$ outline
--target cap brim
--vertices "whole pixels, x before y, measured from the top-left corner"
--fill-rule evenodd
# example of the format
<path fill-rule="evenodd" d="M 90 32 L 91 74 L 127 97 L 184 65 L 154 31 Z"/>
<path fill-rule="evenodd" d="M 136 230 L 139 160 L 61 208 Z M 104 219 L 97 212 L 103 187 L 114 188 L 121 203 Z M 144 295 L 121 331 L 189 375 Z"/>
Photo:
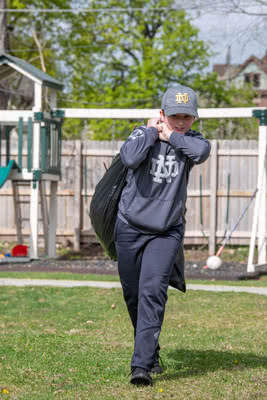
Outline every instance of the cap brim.
<path fill-rule="evenodd" d="M 174 115 L 179 114 L 186 114 L 191 115 L 197 118 L 199 118 L 198 113 L 194 108 L 186 106 L 175 106 L 173 107 L 169 107 L 163 110 L 166 116 Z"/>

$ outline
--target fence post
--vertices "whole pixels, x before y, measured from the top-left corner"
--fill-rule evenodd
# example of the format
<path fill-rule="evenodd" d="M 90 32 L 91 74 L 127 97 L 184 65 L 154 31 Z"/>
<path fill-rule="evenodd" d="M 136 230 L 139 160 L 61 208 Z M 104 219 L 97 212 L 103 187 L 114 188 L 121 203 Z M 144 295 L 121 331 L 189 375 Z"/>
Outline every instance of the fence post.
<path fill-rule="evenodd" d="M 49 214 L 49 218 L 48 231 L 49 229 L 48 238 L 48 255 L 51 259 L 56 257 L 56 240 L 57 218 L 58 212 L 57 203 L 57 193 L 58 183 L 56 180 L 55 182 L 51 181 L 50 184 L 50 197 Z"/>
<path fill-rule="evenodd" d="M 74 201 L 74 251 L 80 251 L 80 244 L 81 222 L 81 190 L 82 176 L 81 172 L 82 154 L 82 145 L 81 140 L 75 140 L 75 169 L 74 196 L 75 194 Z"/>
<path fill-rule="evenodd" d="M 263 110 L 254 110 L 252 115 L 259 120 L 259 129 L 258 152 L 258 178 L 257 185 L 258 191 L 256 195 L 256 201 L 254 207 L 254 211 L 250 245 L 247 267 L 247 272 L 255 272 L 254 257 L 254 251 L 256 242 L 256 238 L 258 235 L 258 265 L 266 264 L 266 185 L 266 170 L 267 166 L 266 163 L 267 141 L 267 109 Z"/>
<path fill-rule="evenodd" d="M 211 172 L 210 179 L 210 218 L 209 251 L 209 255 L 214 255 L 216 250 L 216 244 L 217 212 L 217 162 L 218 164 L 217 155 L 217 140 L 211 140 L 211 163 L 210 174 Z"/>

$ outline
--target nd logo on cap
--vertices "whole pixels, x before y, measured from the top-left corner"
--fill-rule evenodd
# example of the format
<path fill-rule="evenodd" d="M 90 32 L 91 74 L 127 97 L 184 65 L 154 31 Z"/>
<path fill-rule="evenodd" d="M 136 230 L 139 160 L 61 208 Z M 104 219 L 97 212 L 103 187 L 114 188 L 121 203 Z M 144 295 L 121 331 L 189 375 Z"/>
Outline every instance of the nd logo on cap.
<path fill-rule="evenodd" d="M 189 97 L 187 93 L 177 93 L 176 96 L 176 102 L 180 104 L 182 103 L 186 104 L 189 100 Z"/>

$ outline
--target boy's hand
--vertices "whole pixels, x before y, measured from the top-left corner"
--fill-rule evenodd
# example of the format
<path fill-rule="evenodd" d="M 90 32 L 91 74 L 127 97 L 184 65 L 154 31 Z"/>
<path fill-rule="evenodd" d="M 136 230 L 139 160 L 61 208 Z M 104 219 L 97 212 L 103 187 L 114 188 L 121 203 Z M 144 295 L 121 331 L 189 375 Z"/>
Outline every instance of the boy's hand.
<path fill-rule="evenodd" d="M 159 134 L 159 139 L 163 141 L 169 141 L 170 136 L 173 131 L 174 130 L 169 129 L 169 127 L 163 122 L 162 122 L 160 118 L 153 118 L 147 121 L 147 127 L 154 127 L 158 130 Z"/>
<path fill-rule="evenodd" d="M 170 136 L 173 131 L 170 129 L 168 127 L 164 122 L 161 122 L 159 125 L 160 128 L 159 133 L 159 139 L 163 141 L 169 141 Z"/>
<path fill-rule="evenodd" d="M 160 127 L 159 126 L 160 122 L 160 118 L 153 118 L 149 120 L 148 119 L 147 126 L 148 127 L 155 127 L 159 132 Z"/>

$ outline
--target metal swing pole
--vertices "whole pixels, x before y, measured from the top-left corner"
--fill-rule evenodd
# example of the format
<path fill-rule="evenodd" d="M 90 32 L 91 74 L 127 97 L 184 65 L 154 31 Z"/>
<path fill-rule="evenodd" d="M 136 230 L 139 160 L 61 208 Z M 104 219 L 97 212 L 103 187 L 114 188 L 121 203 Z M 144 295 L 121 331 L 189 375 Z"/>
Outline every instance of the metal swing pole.
<path fill-rule="evenodd" d="M 259 120 L 258 164 L 258 179 L 257 184 L 258 192 L 257 190 L 253 219 L 252 231 L 251 236 L 249 254 L 247 268 L 247 272 L 255 272 L 255 266 L 253 263 L 255 246 L 256 242 L 256 237 L 258 237 L 258 265 L 266 264 L 266 193 L 266 159 L 267 137 L 267 109 L 262 110 L 254 110 L 252 115 Z"/>

